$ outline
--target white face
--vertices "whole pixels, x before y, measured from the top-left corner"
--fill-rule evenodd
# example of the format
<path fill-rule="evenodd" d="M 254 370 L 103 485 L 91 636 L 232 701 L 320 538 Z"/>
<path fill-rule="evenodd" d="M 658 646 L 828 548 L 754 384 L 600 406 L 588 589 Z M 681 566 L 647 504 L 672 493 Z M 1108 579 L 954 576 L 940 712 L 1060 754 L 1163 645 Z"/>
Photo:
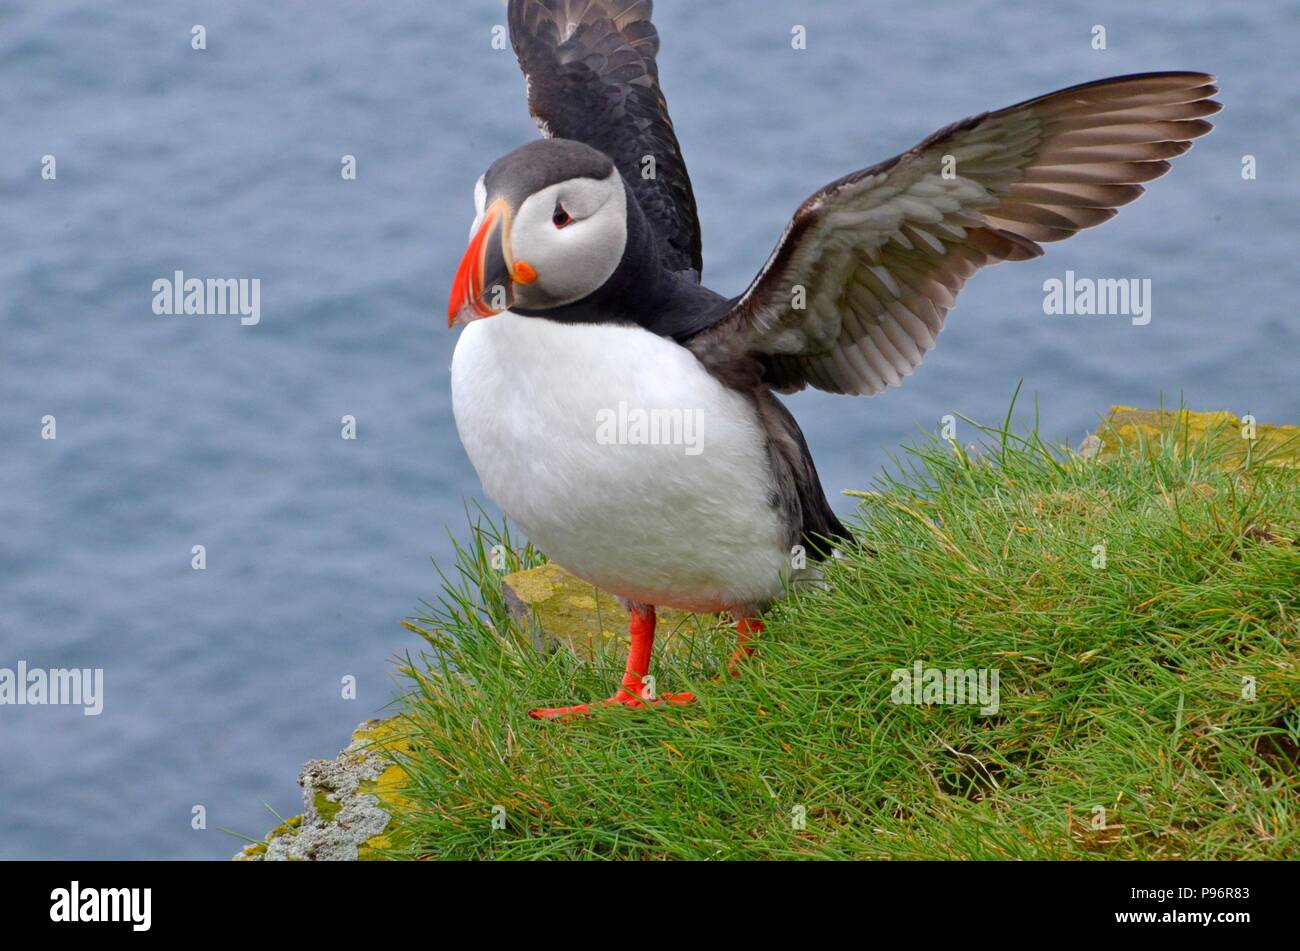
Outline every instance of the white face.
<path fill-rule="evenodd" d="M 515 262 L 526 262 L 538 275 L 532 283 L 514 285 L 515 305 L 528 309 L 548 309 L 581 300 L 601 287 L 613 274 L 622 259 L 627 239 L 626 191 L 621 177 L 616 169 L 605 179 L 577 178 L 552 185 L 528 197 L 512 217 L 509 240 L 511 256 Z M 476 203 L 481 217 L 485 198 L 481 184 L 476 189 Z"/>

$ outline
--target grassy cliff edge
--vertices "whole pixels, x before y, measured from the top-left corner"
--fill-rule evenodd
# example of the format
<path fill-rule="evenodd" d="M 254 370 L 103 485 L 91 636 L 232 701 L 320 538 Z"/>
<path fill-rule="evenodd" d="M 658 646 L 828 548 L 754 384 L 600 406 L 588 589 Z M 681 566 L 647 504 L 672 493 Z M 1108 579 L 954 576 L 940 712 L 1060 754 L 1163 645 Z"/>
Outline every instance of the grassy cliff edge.
<path fill-rule="evenodd" d="M 736 679 L 720 675 L 733 635 L 714 618 L 678 618 L 655 653 L 657 689 L 697 694 L 690 708 L 617 709 L 565 724 L 529 721 L 530 707 L 603 696 L 622 666 L 618 637 L 587 639 L 586 649 L 537 651 L 537 630 L 510 610 L 502 576 L 541 564 L 540 556 L 484 521 L 462 549 L 438 602 L 410 624 L 428 646 L 402 664 L 412 687 L 379 741 L 401 776 L 379 794 L 392 818 L 379 840 L 361 846 L 369 856 L 395 858 L 1279 858 L 1300 855 L 1300 429 L 1248 426 L 1228 415 L 1117 409 L 1080 454 L 1000 429 L 982 429 L 978 452 L 935 440 L 906 451 L 894 472 L 863 493 L 853 527 L 861 542 L 828 567 L 824 586 L 797 591 L 770 611 L 760 649 Z M 960 692 L 962 672 L 997 692 L 974 701 Z"/>

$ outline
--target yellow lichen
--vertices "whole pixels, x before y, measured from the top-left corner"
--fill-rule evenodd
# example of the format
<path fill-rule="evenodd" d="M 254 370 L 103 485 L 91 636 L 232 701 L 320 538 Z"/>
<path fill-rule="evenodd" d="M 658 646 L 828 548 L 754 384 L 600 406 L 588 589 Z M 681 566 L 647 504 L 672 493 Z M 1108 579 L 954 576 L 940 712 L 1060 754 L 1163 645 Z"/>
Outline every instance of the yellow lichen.
<path fill-rule="evenodd" d="M 1149 452 L 1163 439 L 1172 440 L 1176 446 L 1184 442 L 1194 445 L 1209 442 L 1221 451 L 1219 465 L 1228 470 L 1242 468 L 1249 458 L 1253 466 L 1300 467 L 1300 427 L 1254 423 L 1253 428 L 1239 418 L 1223 411 L 1201 412 L 1142 409 L 1115 405 L 1096 435 L 1100 440 L 1099 459 L 1111 457 L 1123 446 L 1133 449 L 1145 446 Z"/>
<path fill-rule="evenodd" d="M 562 646 L 590 663 L 599 651 L 616 652 L 620 649 L 616 642 L 626 639 L 626 613 L 615 597 L 570 574 L 557 564 L 549 563 L 532 569 L 507 575 L 503 583 L 523 608 L 531 613 L 530 623 L 536 623 L 544 633 L 548 647 Z M 673 631 L 685 623 L 714 623 L 712 619 L 699 619 L 684 612 L 665 609 L 658 611 L 660 631 Z"/>

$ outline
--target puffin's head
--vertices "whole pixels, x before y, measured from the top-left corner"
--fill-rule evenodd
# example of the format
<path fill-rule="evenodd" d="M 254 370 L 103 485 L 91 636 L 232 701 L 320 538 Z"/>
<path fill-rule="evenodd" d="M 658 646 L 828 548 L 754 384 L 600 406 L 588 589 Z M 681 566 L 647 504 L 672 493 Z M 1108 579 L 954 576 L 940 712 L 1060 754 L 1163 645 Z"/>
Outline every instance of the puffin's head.
<path fill-rule="evenodd" d="M 448 306 L 449 326 L 511 309 L 542 312 L 582 300 L 601 288 L 617 270 L 627 245 L 628 227 L 627 191 L 618 170 L 606 155 L 584 144 L 564 139 L 542 139 L 521 147 L 496 161 L 475 185 L 476 218 L 470 230 L 470 242 L 456 274 Z"/>

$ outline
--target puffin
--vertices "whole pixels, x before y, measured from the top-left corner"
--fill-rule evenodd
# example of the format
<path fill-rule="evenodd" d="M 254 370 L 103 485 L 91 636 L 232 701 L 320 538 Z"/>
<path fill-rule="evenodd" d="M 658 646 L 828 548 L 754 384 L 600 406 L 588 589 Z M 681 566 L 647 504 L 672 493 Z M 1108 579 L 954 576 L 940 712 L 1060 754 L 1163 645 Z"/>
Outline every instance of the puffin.
<path fill-rule="evenodd" d="M 485 493 L 552 562 L 617 597 L 628 612 L 630 640 L 624 675 L 604 701 L 532 709 L 537 720 L 587 716 L 601 708 L 691 702 L 691 694 L 657 693 L 650 669 L 657 606 L 733 617 L 738 641 L 729 663 L 732 672 L 755 648 L 765 609 L 854 539 L 827 502 L 804 435 L 778 396 L 811 387 L 835 394 L 871 395 L 904 382 L 934 346 L 964 281 L 984 266 L 1039 257 L 1044 246 L 1110 219 L 1211 128 L 1216 79 L 1198 71 L 1144 72 L 1077 85 L 949 124 L 904 153 L 847 175 L 815 191 L 795 212 L 763 266 L 743 293 L 729 297 L 702 284 L 701 234 L 692 186 L 659 80 L 651 0 L 509 0 L 509 35 L 526 81 L 527 105 L 543 136 L 495 160 L 473 187 L 476 216 L 448 298 L 448 327 L 461 327 L 449 373 L 457 432 Z"/>

